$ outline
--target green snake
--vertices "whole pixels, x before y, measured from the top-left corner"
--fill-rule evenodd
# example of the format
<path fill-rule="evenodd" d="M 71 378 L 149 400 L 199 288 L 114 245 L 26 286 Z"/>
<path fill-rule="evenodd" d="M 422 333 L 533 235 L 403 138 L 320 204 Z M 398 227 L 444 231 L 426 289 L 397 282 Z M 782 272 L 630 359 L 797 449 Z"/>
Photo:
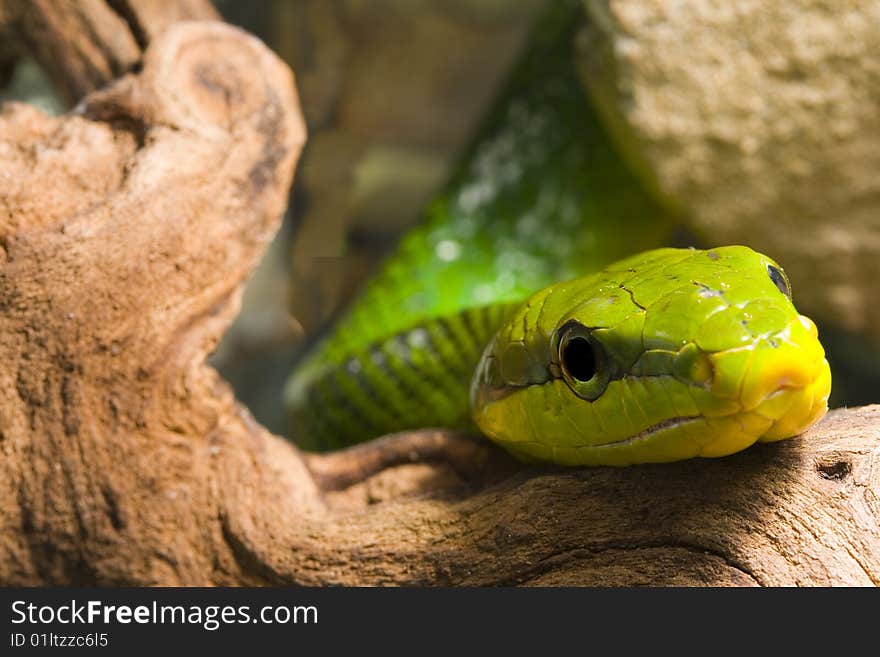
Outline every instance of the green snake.
<path fill-rule="evenodd" d="M 732 454 L 758 441 L 773 441 L 797 435 L 825 414 L 832 378 L 814 323 L 795 310 L 786 273 L 773 260 L 742 245 L 703 250 L 664 248 L 642 251 L 665 240 L 675 222 L 622 164 L 583 93 L 570 52 L 578 3 L 560 1 L 539 22 L 531 44 L 455 177 L 429 208 L 424 223 L 411 231 L 337 324 L 302 360 L 284 388 L 295 440 L 305 448 L 330 449 L 405 430 L 438 427 L 480 432 L 521 459 L 571 465 L 623 465 Z"/>

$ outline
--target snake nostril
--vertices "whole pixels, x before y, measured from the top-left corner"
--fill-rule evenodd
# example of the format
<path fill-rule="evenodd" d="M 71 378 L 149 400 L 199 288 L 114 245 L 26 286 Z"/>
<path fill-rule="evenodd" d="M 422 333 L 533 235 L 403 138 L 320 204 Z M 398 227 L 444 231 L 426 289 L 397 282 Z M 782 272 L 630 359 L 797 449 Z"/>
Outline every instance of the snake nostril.
<path fill-rule="evenodd" d="M 818 330 L 816 324 L 808 317 L 804 315 L 798 315 L 798 320 L 802 326 L 811 337 L 816 338 L 818 337 Z"/>

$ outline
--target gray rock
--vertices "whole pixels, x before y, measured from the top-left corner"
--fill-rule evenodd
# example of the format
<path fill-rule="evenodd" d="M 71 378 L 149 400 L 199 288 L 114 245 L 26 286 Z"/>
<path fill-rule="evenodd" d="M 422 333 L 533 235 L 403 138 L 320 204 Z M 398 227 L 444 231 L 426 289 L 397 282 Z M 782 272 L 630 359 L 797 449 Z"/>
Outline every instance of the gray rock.
<path fill-rule="evenodd" d="M 660 195 L 687 214 L 695 231 L 709 244 L 747 243 L 779 260 L 790 274 L 799 308 L 880 342 L 880 114 L 880 5 L 877 0 L 787 0 L 783 2 L 700 0 L 658 3 L 639 0 L 585 0 L 591 24 L 581 37 L 581 58 L 585 82 L 631 162 Z"/>

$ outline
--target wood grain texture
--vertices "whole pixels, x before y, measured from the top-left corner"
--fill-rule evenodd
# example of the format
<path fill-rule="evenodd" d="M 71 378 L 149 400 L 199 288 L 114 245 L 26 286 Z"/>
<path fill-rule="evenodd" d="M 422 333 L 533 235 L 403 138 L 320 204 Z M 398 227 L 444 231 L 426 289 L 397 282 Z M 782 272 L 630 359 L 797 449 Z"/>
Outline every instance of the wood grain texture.
<path fill-rule="evenodd" d="M 9 584 L 200 585 L 281 584 L 491 585 L 508 584 L 870 585 L 880 583 L 880 406 L 836 411 L 800 439 L 753 448 L 730 458 L 621 469 L 534 469 L 518 465 L 485 441 L 435 431 L 394 436 L 342 453 L 309 457 L 258 425 L 204 360 L 235 315 L 243 284 L 278 226 L 305 132 L 290 71 L 258 41 L 224 24 L 181 22 L 150 40 L 139 68 L 84 98 L 74 113 L 53 119 L 26 105 L 8 105 L 0 115 L 0 491 L 0 583 Z"/>
<path fill-rule="evenodd" d="M 143 49 L 170 25 L 185 20 L 215 20 L 220 18 L 208 0 L 0 0 L 0 33 L 8 38 L 9 42 L 34 57 L 50 77 L 59 93 L 70 103 L 134 68 L 140 61 Z"/>

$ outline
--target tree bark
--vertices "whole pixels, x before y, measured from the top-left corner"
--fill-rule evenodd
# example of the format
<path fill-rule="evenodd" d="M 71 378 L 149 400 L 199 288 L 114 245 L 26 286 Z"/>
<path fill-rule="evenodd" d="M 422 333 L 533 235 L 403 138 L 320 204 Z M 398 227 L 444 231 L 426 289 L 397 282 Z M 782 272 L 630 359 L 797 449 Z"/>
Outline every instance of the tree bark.
<path fill-rule="evenodd" d="M 201 585 L 280 584 L 709 584 L 713 585 L 872 584 L 880 583 L 880 406 L 835 412 L 800 439 L 753 448 L 730 458 L 634 468 L 557 469 L 521 467 L 482 439 L 432 431 L 394 436 L 332 455 L 308 455 L 258 425 L 205 360 L 237 311 L 242 285 L 277 228 L 305 132 L 290 71 L 258 41 L 222 23 L 180 22 L 164 30 L 140 29 L 151 37 L 134 65 L 108 66 L 93 80 L 71 63 L 58 64 L 71 90 L 92 89 L 72 113 L 55 119 L 25 105 L 7 105 L 0 117 L 0 582 L 6 584 Z M 90 34 L 98 45 L 104 30 Z"/>
<path fill-rule="evenodd" d="M 59 2 L 55 0 L 4 0 L 0 6 L 0 34 L 13 45 L 33 56 L 49 75 L 62 97 L 71 102 L 129 71 L 140 63 L 143 49 L 170 25 L 183 20 L 215 20 L 219 17 L 209 0 L 82 0 Z"/>

